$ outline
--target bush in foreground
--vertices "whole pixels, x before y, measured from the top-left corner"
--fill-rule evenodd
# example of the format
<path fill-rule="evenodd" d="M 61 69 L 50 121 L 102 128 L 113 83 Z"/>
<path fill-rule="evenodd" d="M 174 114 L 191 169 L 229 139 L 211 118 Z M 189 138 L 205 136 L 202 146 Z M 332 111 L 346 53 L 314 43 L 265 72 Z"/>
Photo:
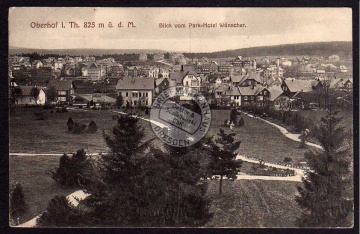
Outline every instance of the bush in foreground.
<path fill-rule="evenodd" d="M 92 164 L 90 160 L 86 155 L 84 149 L 79 149 L 77 153 L 70 157 L 65 153 L 60 159 L 59 166 L 54 173 L 52 170 L 52 178 L 59 184 L 63 187 L 82 187 L 90 182 L 90 178 L 89 174 L 91 174 L 92 170 Z"/>
<path fill-rule="evenodd" d="M 23 214 L 28 210 L 28 207 L 26 203 L 23 188 L 20 183 L 16 183 L 14 187 L 10 192 L 10 216 L 12 219 L 16 219 L 17 218 Z"/>
<path fill-rule="evenodd" d="M 68 227 L 81 226 L 81 224 L 84 219 L 84 217 L 79 209 L 71 205 L 66 197 L 62 195 L 63 196 L 56 196 L 49 201 L 46 211 L 37 219 L 37 225 L 43 227 Z"/>
<path fill-rule="evenodd" d="M 88 126 L 88 132 L 91 133 L 95 133 L 97 131 L 98 127 L 94 121 L 91 121 Z"/>

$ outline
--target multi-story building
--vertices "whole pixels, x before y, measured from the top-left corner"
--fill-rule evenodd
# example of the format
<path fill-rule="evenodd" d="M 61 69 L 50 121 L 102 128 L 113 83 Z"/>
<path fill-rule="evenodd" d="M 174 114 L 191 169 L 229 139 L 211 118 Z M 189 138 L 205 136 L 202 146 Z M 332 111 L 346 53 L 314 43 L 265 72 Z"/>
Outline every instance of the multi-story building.
<path fill-rule="evenodd" d="M 154 88 L 155 83 L 154 78 L 146 77 L 125 77 L 119 80 L 116 86 L 116 92 L 123 97 L 124 102 L 124 106 L 128 105 L 132 106 L 136 106 L 140 105 L 145 106 L 151 106 L 154 94 Z"/>

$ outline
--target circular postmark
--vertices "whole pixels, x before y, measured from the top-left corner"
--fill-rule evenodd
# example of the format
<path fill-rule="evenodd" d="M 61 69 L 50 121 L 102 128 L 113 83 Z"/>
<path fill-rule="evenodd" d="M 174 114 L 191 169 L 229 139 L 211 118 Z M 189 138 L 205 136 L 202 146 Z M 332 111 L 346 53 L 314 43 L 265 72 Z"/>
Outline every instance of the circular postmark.
<path fill-rule="evenodd" d="M 188 147 L 198 142 L 205 136 L 209 129 L 211 121 L 211 112 L 210 107 L 204 96 L 196 89 L 188 87 L 172 87 L 160 93 L 155 99 L 150 112 L 150 120 L 152 129 L 155 134 L 160 140 L 169 145 L 176 147 Z"/>

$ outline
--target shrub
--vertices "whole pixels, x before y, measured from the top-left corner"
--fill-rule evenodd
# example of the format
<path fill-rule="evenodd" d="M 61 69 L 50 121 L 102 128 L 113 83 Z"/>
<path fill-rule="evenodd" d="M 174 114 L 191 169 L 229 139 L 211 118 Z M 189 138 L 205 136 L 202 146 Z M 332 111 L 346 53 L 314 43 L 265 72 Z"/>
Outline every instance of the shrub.
<path fill-rule="evenodd" d="M 283 161 L 286 163 L 293 161 L 292 160 L 292 158 L 290 157 L 285 157 Z"/>
<path fill-rule="evenodd" d="M 64 195 L 56 196 L 49 201 L 46 211 L 37 219 L 37 225 L 44 227 L 61 227 L 78 226 L 81 221 L 81 214 L 80 210 L 72 206 Z"/>
<path fill-rule="evenodd" d="M 44 112 L 40 111 L 41 112 L 36 112 L 34 113 L 36 121 L 37 120 L 44 120 L 48 118 L 48 117 Z"/>
<path fill-rule="evenodd" d="M 53 105 L 49 103 L 45 103 L 47 104 L 43 105 L 42 109 L 53 109 Z"/>
<path fill-rule="evenodd" d="M 242 127 L 243 125 L 244 127 L 245 123 L 243 117 L 241 117 L 238 123 L 238 126 Z"/>
<path fill-rule="evenodd" d="M 149 108 L 146 108 L 145 111 L 145 115 L 149 115 Z"/>
<path fill-rule="evenodd" d="M 74 127 L 74 122 L 71 117 L 70 117 L 67 122 L 68 131 L 72 131 Z"/>
<path fill-rule="evenodd" d="M 80 124 L 76 122 L 75 121 L 72 132 L 74 134 L 79 134 L 83 133 L 83 132 L 86 128 L 86 124 Z"/>
<path fill-rule="evenodd" d="M 88 132 L 91 133 L 95 133 L 97 131 L 98 127 L 94 121 L 91 121 L 88 126 Z"/>
<path fill-rule="evenodd" d="M 88 127 L 87 126 L 86 124 L 82 124 L 81 127 L 82 131 L 86 131 L 84 130 Z"/>
<path fill-rule="evenodd" d="M 25 213 L 28 209 L 28 207 L 26 203 L 23 188 L 20 183 L 16 183 L 14 188 L 10 191 L 10 215 L 12 218 L 16 218 Z"/>
<path fill-rule="evenodd" d="M 53 179 L 59 184 L 63 187 L 81 187 L 89 183 L 90 183 L 90 176 L 88 176 L 92 171 L 92 165 L 90 159 L 86 155 L 84 149 L 79 149 L 77 153 L 70 157 L 66 154 L 61 157 L 59 163 L 59 167 L 55 171 L 51 171 Z"/>

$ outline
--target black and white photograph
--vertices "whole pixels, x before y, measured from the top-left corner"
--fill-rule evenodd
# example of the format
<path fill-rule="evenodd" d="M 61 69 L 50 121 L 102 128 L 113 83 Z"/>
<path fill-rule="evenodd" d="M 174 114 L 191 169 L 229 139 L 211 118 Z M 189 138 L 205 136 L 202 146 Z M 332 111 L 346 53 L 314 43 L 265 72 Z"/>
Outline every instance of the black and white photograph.
<path fill-rule="evenodd" d="M 353 55 L 353 9 L 349 7 L 176 7 L 10 7 L 8 21 L 8 77 L 9 155 L 9 226 L 13 228 L 170 228 L 338 228 L 350 230 L 354 228 L 356 215 L 354 178 L 357 174 L 354 164 L 354 134 L 358 134 L 358 126 L 354 129 L 354 113 L 358 100 L 354 95 L 358 81 Z"/>

